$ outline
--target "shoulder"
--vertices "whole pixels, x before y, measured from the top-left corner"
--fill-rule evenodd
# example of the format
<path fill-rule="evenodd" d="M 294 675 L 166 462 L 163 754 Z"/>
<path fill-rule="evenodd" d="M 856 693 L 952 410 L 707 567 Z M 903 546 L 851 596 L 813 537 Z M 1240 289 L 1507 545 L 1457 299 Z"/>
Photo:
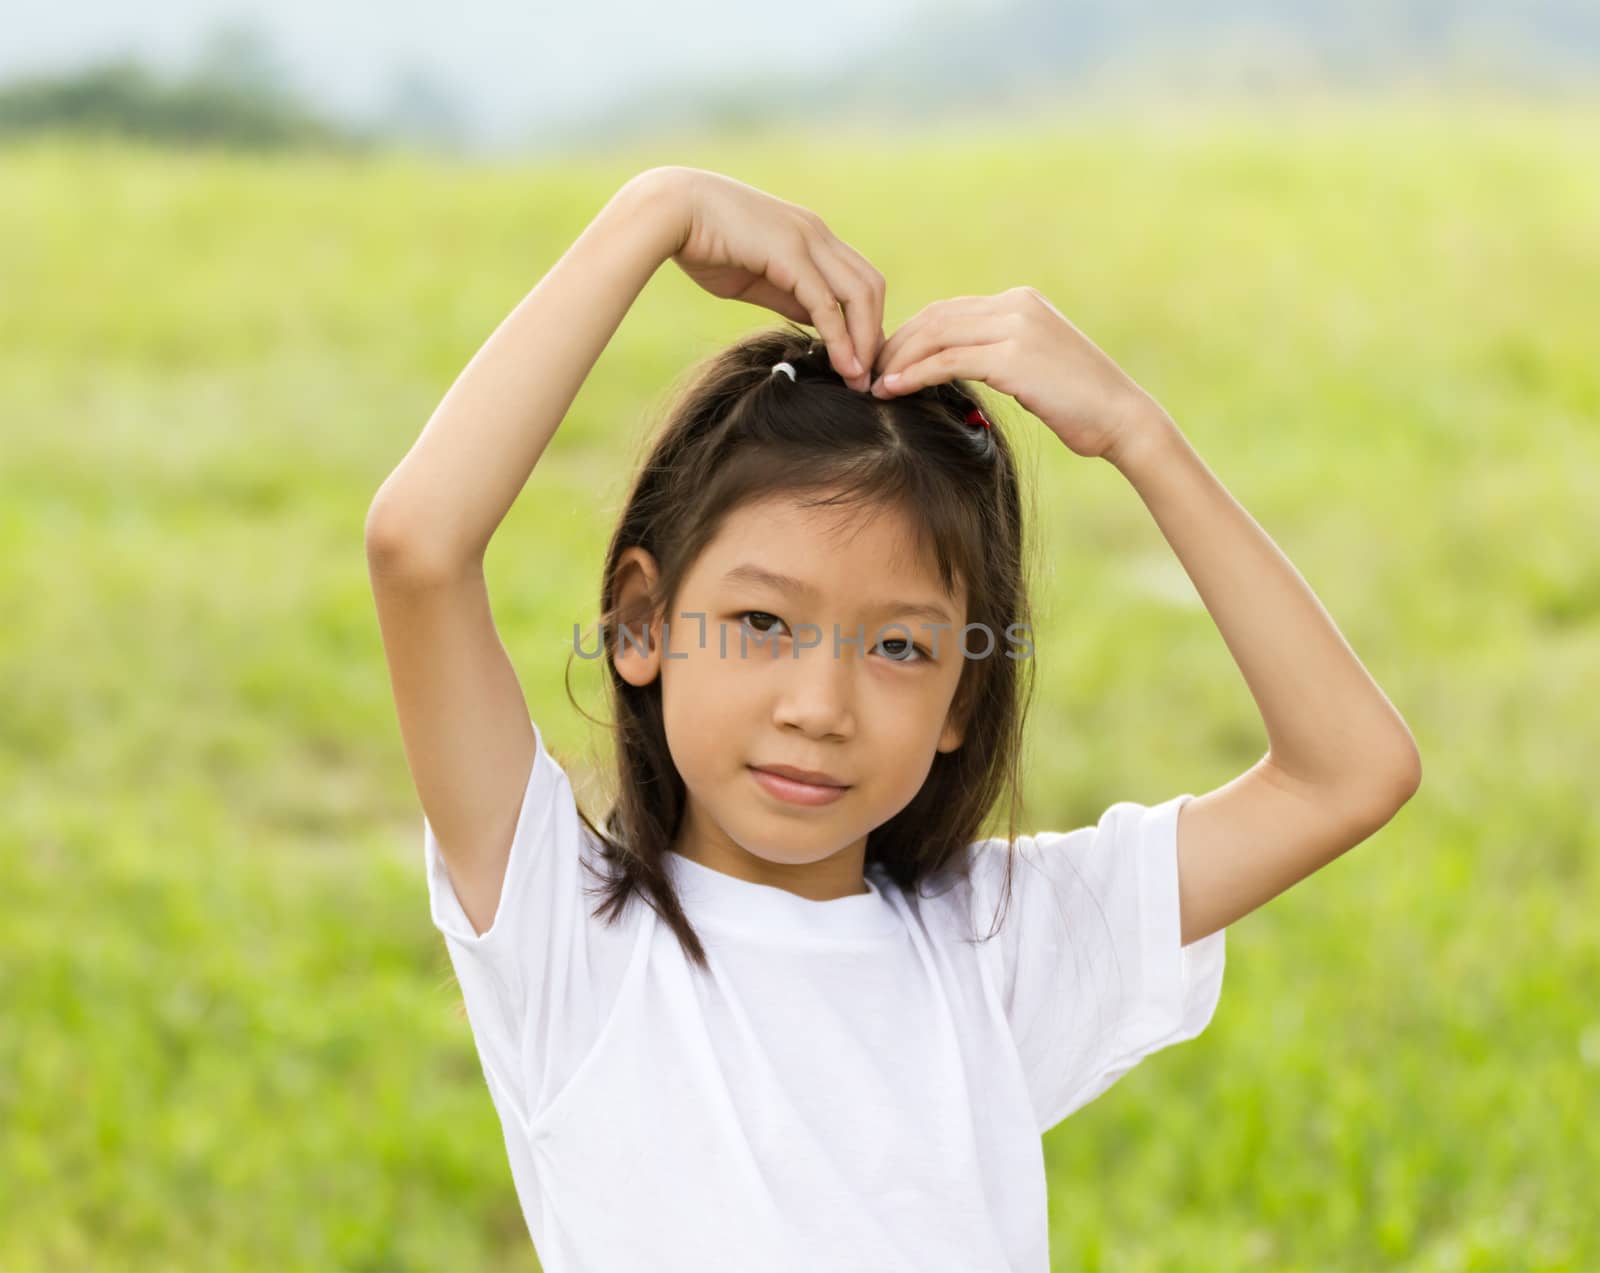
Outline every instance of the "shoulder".
<path fill-rule="evenodd" d="M 1007 878 L 1016 868 L 1017 853 L 1031 837 L 1019 837 L 1014 842 L 997 836 L 968 843 L 936 870 L 928 873 L 909 888 L 902 891 L 879 864 L 877 878 L 883 890 L 899 892 L 929 928 L 980 938 L 989 933 L 997 917 L 996 910 L 1007 886 Z"/>
<path fill-rule="evenodd" d="M 1122 799 L 1106 807 L 1094 821 L 1063 830 L 1038 830 L 1012 838 L 992 837 L 973 842 L 946 871 L 946 887 L 987 926 L 1015 911 L 1032 918 L 1027 925 L 1081 921 L 1086 914 L 1102 917 L 1103 903 L 1140 875 L 1144 848 L 1167 837 L 1183 797 L 1154 806 Z"/>

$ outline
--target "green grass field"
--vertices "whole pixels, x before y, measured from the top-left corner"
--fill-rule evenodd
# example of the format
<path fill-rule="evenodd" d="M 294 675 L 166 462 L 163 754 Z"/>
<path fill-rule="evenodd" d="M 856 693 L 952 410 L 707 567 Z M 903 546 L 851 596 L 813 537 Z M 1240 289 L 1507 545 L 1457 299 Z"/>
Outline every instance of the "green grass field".
<path fill-rule="evenodd" d="M 549 168 L 204 156 L 94 143 L 36 142 L 0 150 L 0 870 L 0 1270 L 535 1270 L 497 1124 L 424 889 L 421 816 L 401 749 L 362 549 L 367 503 L 473 352 L 628 175 L 659 162 L 711 167 L 813 208 L 889 277 L 887 331 L 938 297 L 1035 284 L 1166 406 L 1219 477 L 1292 559 L 1415 733 L 1425 762 L 1423 789 L 1381 833 L 1234 928 L 1217 1019 L 1200 1039 L 1156 1056 L 1046 1137 L 1055 1268 L 1080 1271 L 1600 1269 L 1600 796 L 1600 304 L 1600 110 L 1456 104 L 1099 119 L 918 139 L 852 131 L 665 146 Z M 1267 739 L 1245 684 L 1152 519 L 1115 469 L 1071 455 L 1009 399 L 1000 411 L 1035 481 L 1046 570 L 1036 598 L 1038 681 L 1029 755 L 1029 822 L 1041 829 L 1084 825 L 1119 798 L 1153 802 L 1222 785 L 1262 755 Z M 685 366 L 773 314 L 706 295 L 668 264 L 625 320 L 488 555 L 496 618 L 535 715 L 596 814 L 605 792 L 586 776 L 603 742 L 563 691 L 573 624 L 593 622 L 601 556 L 632 457 Z M 572 689 L 587 711 L 604 712 L 594 663 L 573 660 Z"/>

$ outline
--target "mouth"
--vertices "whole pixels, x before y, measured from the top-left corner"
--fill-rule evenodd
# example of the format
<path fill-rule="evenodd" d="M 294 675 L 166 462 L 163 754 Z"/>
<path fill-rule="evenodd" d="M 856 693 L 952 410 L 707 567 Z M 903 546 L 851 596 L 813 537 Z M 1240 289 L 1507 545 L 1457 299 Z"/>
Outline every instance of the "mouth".
<path fill-rule="evenodd" d="M 770 795 L 786 803 L 809 806 L 829 804 L 842 797 L 851 788 L 844 786 L 805 781 L 765 769 L 749 766 L 750 771 L 757 784 Z"/>

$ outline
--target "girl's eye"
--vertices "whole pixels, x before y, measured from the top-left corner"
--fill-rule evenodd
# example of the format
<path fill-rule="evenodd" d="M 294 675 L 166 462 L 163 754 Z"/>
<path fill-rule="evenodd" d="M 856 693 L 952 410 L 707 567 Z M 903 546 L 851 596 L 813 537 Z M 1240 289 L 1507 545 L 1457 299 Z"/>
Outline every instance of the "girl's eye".
<path fill-rule="evenodd" d="M 903 663 L 911 663 L 927 661 L 931 656 L 924 648 L 903 638 L 886 637 L 880 640 L 878 648 L 887 650 L 891 646 L 900 647 L 908 653 L 901 656 L 891 656 L 891 661 Z M 912 653 L 916 657 L 909 657 Z"/>
<path fill-rule="evenodd" d="M 741 612 L 737 617 L 743 620 L 752 615 L 759 616 L 766 619 L 772 619 L 777 623 L 782 624 L 782 620 L 768 612 L 750 611 Z M 771 630 L 767 628 L 763 628 L 758 626 L 753 629 L 762 635 L 767 635 Z"/>
<path fill-rule="evenodd" d="M 932 656 L 925 648 L 903 638 L 888 637 L 881 639 L 876 647 L 885 651 L 891 662 L 907 664 L 929 661 Z M 743 621 L 754 615 L 762 619 L 773 620 L 776 625 L 784 622 L 772 613 L 751 610 L 737 613 L 736 617 Z M 746 624 L 760 635 L 765 636 L 771 634 L 772 628 Z M 900 653 L 888 653 L 890 647 L 901 647 Z"/>

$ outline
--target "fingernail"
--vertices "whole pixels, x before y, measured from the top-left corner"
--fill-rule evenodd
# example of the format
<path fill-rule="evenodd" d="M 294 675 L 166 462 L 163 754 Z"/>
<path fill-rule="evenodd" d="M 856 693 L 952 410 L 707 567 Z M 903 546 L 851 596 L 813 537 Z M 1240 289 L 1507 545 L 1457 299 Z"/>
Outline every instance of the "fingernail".
<path fill-rule="evenodd" d="M 901 373 L 889 373 L 882 378 L 883 383 L 892 388 L 897 387 L 901 381 L 902 377 Z"/>

